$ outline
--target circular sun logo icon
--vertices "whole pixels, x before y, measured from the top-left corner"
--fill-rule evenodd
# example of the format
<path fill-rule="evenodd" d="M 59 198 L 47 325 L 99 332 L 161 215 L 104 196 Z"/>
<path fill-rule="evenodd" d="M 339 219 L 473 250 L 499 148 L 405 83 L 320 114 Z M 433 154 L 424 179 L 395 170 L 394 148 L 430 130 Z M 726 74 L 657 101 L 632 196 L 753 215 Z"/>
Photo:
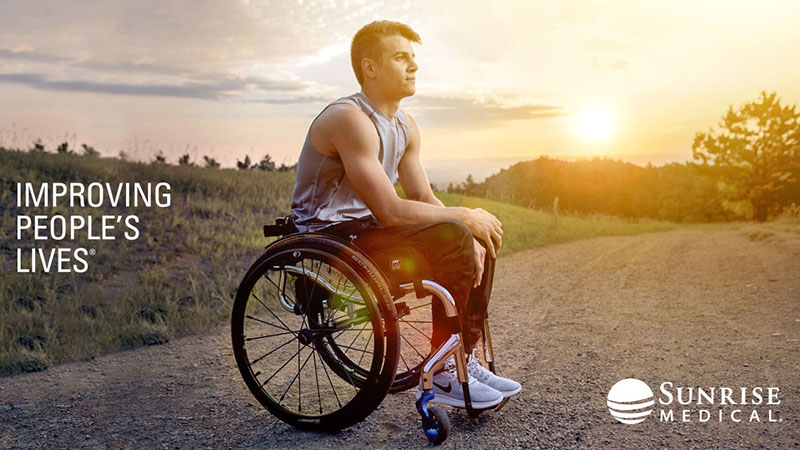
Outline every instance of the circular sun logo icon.
<path fill-rule="evenodd" d="M 653 393 L 649 386 L 642 381 L 634 378 L 626 378 L 614 384 L 608 393 L 607 398 L 607 405 L 612 416 L 618 421 L 627 424 L 636 424 L 642 422 L 652 413 L 654 404 Z"/>

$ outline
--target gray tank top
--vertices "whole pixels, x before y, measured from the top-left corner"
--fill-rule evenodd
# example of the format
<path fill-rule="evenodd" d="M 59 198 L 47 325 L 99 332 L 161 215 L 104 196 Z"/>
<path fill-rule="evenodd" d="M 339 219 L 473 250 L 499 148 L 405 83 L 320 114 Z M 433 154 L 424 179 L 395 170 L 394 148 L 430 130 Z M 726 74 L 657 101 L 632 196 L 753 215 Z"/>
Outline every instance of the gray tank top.
<path fill-rule="evenodd" d="M 374 218 L 371 211 L 356 193 L 347 177 L 341 159 L 337 156 L 327 156 L 317 151 L 310 142 L 310 127 L 298 160 L 296 181 L 292 197 L 292 217 L 300 232 L 313 232 L 328 226 L 352 220 Z M 408 127 L 404 113 L 399 109 L 392 120 L 379 110 L 362 91 L 349 96 L 340 98 L 330 103 L 323 111 L 333 104 L 348 103 L 357 107 L 367 115 L 375 126 L 379 137 L 379 145 L 374 151 L 391 183 L 395 184 L 398 179 L 398 166 L 408 144 Z"/>

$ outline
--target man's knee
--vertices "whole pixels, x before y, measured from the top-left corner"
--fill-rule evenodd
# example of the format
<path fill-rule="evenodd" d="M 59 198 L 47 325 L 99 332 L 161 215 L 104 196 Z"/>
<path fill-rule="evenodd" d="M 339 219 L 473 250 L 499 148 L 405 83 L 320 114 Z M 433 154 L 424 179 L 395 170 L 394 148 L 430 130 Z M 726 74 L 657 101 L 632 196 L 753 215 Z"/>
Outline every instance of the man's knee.
<path fill-rule="evenodd" d="M 473 236 L 471 230 L 463 222 L 454 219 L 437 222 L 435 228 L 437 233 L 440 238 L 440 242 L 453 242 L 464 246 L 468 244 L 469 248 L 472 248 L 472 241 Z"/>
<path fill-rule="evenodd" d="M 446 264 L 453 264 L 446 269 L 458 275 L 458 278 L 469 277 L 474 271 L 474 250 L 473 237 L 471 231 L 463 222 L 456 220 L 446 220 L 436 223 L 433 231 L 435 238 L 432 243 L 435 247 L 431 249 L 434 253 L 439 255 L 439 261 Z"/>

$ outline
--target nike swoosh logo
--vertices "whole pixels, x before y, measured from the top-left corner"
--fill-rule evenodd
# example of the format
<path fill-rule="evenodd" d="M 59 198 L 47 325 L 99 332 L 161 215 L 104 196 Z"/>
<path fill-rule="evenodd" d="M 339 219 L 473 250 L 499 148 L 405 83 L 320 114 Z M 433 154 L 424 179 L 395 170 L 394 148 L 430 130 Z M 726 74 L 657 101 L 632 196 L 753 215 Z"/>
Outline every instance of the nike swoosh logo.
<path fill-rule="evenodd" d="M 440 389 L 445 392 L 448 393 L 450 392 L 452 388 L 450 383 L 448 383 L 447 387 L 445 387 L 439 384 L 434 382 L 433 384 Z"/>

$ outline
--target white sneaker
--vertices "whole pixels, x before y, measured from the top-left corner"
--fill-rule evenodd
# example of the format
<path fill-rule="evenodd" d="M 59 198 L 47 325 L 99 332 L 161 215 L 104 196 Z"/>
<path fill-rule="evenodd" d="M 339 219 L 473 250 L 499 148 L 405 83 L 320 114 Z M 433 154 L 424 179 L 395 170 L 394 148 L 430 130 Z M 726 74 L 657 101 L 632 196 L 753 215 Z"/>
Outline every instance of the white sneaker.
<path fill-rule="evenodd" d="M 521 385 L 517 382 L 507 378 L 497 376 L 481 364 L 477 357 L 476 352 L 474 348 L 472 354 L 468 356 L 468 362 L 467 364 L 469 375 L 476 378 L 480 382 L 500 392 L 506 398 L 521 392 Z"/>
<path fill-rule="evenodd" d="M 462 386 L 458 379 L 454 361 L 453 362 L 452 358 L 445 363 L 444 371 L 434 375 L 432 380 L 434 397 L 430 402 L 443 404 L 459 408 L 466 408 Z M 468 385 L 472 407 L 476 409 L 482 409 L 491 408 L 501 403 L 504 398 L 501 392 L 480 382 L 474 376 L 469 376 Z M 416 399 L 419 399 L 423 392 L 421 382 L 416 394 Z"/>

